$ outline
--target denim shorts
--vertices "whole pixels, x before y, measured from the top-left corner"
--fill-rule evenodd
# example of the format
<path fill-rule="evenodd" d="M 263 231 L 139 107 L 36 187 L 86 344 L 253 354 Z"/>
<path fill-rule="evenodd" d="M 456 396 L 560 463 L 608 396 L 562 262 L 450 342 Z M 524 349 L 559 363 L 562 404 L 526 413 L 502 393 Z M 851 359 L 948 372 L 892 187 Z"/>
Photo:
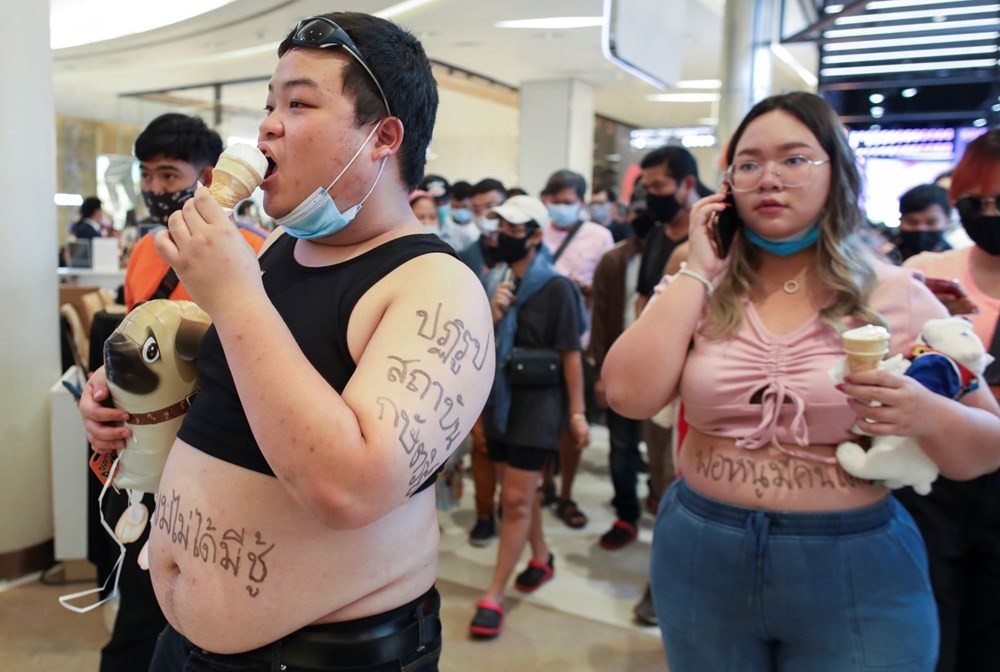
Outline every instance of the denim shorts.
<path fill-rule="evenodd" d="M 654 532 L 651 574 L 652 593 L 671 672 L 827 672 L 880 671 L 933 672 L 939 643 L 937 614 L 929 580 L 927 558 L 922 539 L 910 515 L 891 497 L 871 506 L 844 511 L 813 513 L 783 513 L 740 507 L 701 496 L 679 478 L 662 498 Z"/>

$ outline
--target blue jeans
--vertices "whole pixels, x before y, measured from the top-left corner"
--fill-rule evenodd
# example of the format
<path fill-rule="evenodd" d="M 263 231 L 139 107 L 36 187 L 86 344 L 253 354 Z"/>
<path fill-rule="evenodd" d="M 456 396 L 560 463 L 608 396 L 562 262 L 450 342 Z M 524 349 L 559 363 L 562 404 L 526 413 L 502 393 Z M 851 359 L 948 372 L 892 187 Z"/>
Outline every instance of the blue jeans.
<path fill-rule="evenodd" d="M 816 513 L 779 513 L 735 506 L 699 495 L 679 478 L 662 499 L 654 533 L 651 575 L 652 593 L 671 672 L 842 672 L 867 671 L 932 672 L 937 657 L 939 640 L 937 617 L 928 575 L 927 558 L 923 542 L 909 514 L 891 497 L 875 505 L 849 511 Z"/>

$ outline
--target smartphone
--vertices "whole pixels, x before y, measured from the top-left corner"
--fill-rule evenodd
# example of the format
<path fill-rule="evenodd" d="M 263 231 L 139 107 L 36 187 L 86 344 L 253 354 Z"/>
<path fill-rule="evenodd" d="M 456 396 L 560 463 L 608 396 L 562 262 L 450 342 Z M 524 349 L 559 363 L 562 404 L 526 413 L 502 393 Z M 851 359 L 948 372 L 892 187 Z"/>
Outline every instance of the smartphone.
<path fill-rule="evenodd" d="M 726 195 L 724 202 L 728 204 L 727 208 L 717 214 L 713 219 L 711 226 L 712 241 L 716 254 L 720 258 L 725 258 L 730 251 L 737 229 L 741 227 L 742 223 L 738 215 L 731 190 Z"/>
<path fill-rule="evenodd" d="M 956 300 L 966 298 L 967 294 L 960 284 L 956 279 L 936 278 L 928 277 L 924 279 L 925 284 L 932 293 Z"/>

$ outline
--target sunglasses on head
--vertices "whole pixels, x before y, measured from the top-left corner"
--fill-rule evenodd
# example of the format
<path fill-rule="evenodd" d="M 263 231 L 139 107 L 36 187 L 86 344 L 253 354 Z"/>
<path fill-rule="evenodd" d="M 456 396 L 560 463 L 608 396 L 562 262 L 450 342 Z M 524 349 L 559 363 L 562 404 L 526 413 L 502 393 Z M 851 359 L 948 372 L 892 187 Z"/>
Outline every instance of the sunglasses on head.
<path fill-rule="evenodd" d="M 955 206 L 959 213 L 963 219 L 979 216 L 985 211 L 987 204 L 992 204 L 995 210 L 1000 211 L 1000 194 L 996 194 L 992 197 L 970 196 L 964 196 L 956 201 Z"/>
<path fill-rule="evenodd" d="M 324 17 L 310 17 L 300 21 L 292 33 L 290 41 L 293 46 L 316 48 L 323 48 L 342 47 L 361 65 L 376 86 L 386 108 L 387 114 L 392 115 L 387 99 L 379 82 L 370 68 L 365 61 L 359 49 L 347 33 L 336 23 Z"/>

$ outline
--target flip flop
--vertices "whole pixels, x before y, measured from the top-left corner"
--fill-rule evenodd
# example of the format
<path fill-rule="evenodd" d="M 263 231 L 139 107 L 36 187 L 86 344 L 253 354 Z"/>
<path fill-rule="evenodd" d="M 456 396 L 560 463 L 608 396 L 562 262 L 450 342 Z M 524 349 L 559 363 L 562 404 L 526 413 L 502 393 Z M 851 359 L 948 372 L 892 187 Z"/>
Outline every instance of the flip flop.
<path fill-rule="evenodd" d="M 491 601 L 484 599 L 478 602 L 476 612 L 469 626 L 469 631 L 472 636 L 479 638 L 489 639 L 497 637 L 501 632 L 504 619 L 504 610 L 501 605 Z"/>

